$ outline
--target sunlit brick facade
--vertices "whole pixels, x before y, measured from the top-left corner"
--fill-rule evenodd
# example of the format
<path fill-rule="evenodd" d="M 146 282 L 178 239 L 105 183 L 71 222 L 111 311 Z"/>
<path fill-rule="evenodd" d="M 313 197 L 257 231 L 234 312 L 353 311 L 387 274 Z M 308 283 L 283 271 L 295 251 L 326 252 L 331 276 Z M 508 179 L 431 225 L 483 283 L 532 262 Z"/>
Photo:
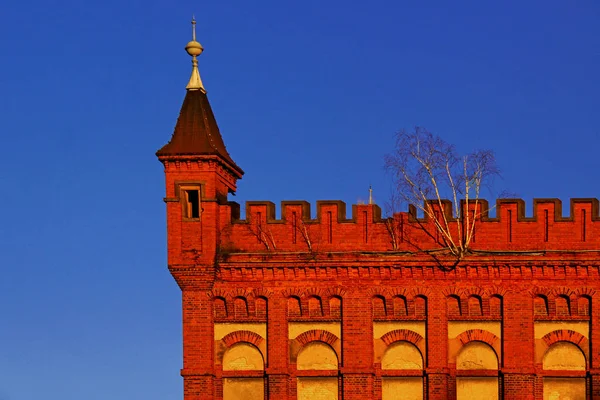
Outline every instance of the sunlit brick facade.
<path fill-rule="evenodd" d="M 488 215 L 486 201 L 478 204 L 473 252 L 457 264 L 442 252 L 433 257 L 429 251 L 440 248 L 435 239 L 426 235 L 414 214 L 401 213 L 384 220 L 377 204 L 355 205 L 350 210 L 340 201 L 318 201 L 315 218 L 311 217 L 310 205 L 302 201 L 282 202 L 279 220 L 271 202 L 248 202 L 241 217 L 239 205 L 227 199 L 244 173 L 227 152 L 201 83 L 191 80 L 172 139 L 157 154 L 164 166 L 166 185 L 168 267 L 182 291 L 183 319 L 183 375 L 185 400 L 294 399 L 312 400 L 417 399 L 514 399 L 575 400 L 600 398 L 600 320 L 593 314 L 600 309 L 600 222 L 597 199 L 573 199 L 565 217 L 559 200 L 535 200 L 532 217 L 525 217 L 525 204 L 520 200 L 505 200 L 496 204 L 493 218 Z"/>

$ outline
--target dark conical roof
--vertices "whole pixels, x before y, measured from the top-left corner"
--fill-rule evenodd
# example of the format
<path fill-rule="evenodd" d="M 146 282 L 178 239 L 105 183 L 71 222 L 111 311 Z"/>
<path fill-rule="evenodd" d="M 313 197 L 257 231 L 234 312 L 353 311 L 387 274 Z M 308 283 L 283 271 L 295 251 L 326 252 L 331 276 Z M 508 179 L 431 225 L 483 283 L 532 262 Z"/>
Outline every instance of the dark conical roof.
<path fill-rule="evenodd" d="M 219 156 L 241 175 L 243 171 L 231 158 L 225 146 L 205 91 L 201 90 L 188 90 L 186 95 L 172 136 L 169 142 L 156 152 L 157 156 L 179 156 L 202 155 L 215 155 Z"/>

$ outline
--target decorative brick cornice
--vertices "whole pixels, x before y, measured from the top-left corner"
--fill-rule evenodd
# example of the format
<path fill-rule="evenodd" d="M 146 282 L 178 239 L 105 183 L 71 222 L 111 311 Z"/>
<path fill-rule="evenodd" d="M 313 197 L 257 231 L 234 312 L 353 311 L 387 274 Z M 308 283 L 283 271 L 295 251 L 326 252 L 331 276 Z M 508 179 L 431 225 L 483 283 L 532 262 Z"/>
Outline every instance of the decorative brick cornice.
<path fill-rule="evenodd" d="M 374 260 L 357 255 L 358 261 L 321 262 L 302 259 L 298 254 L 290 255 L 293 260 L 286 259 L 285 255 L 274 253 L 266 255 L 230 254 L 227 262 L 220 262 L 217 271 L 217 279 L 223 281 L 235 281 L 262 282 L 266 280 L 285 281 L 294 281 L 303 280 L 316 282 L 341 281 L 353 281 L 357 279 L 383 282 L 392 280 L 445 281 L 445 283 L 475 279 L 488 282 L 500 280 L 523 281 L 530 282 L 534 280 L 561 281 L 568 278 L 575 285 L 585 285 L 589 281 L 600 282 L 600 263 L 595 262 L 577 266 L 563 265 L 559 262 L 555 265 L 538 264 L 516 265 L 481 265 L 477 267 L 459 265 L 454 272 L 443 271 L 436 265 L 421 265 L 399 264 L 392 261 L 386 262 L 379 258 Z M 512 290 L 510 286 L 504 290 L 504 295 Z M 302 289 L 291 289 L 298 291 Z"/>
<path fill-rule="evenodd" d="M 261 336 L 254 332 L 249 331 L 245 330 L 241 330 L 230 333 L 222 338 L 223 343 L 228 347 L 230 347 L 237 343 L 244 342 L 252 344 L 259 347 L 264 340 Z"/>

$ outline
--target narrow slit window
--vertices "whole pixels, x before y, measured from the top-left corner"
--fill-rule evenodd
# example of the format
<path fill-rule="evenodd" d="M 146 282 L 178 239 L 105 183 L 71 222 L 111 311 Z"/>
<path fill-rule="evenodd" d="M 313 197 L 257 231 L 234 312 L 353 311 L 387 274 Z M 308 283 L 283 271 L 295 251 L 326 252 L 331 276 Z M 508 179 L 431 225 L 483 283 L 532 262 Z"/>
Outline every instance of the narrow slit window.
<path fill-rule="evenodd" d="M 195 190 L 185 190 L 185 205 L 184 203 L 185 210 L 185 214 L 186 218 L 192 218 L 192 219 L 200 217 L 200 201 L 199 192 L 196 188 Z"/>

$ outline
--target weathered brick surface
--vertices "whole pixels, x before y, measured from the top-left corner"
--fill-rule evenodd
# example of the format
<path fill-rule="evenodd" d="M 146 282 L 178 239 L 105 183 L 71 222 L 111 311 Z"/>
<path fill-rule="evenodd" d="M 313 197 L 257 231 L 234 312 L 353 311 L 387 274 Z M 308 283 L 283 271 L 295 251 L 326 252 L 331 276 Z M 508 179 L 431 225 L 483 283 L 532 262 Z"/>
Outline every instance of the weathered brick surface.
<path fill-rule="evenodd" d="M 490 344 L 502 359 L 498 371 L 473 372 L 474 376 L 498 376 L 504 399 L 542 399 L 544 370 L 536 359 L 535 322 L 553 321 L 590 322 L 590 337 L 567 330 L 556 330 L 538 341 L 549 346 L 558 341 L 568 341 L 580 347 L 587 358 L 587 372 L 564 373 L 560 376 L 588 376 L 587 390 L 590 398 L 600 397 L 600 328 L 596 310 L 600 309 L 600 222 L 597 199 L 571 200 L 569 216 L 562 216 L 562 204 L 556 200 L 536 200 L 532 217 L 525 217 L 522 200 L 507 200 L 497 203 L 495 219 L 487 217 L 487 203 L 481 201 L 473 251 L 454 267 L 454 259 L 442 253 L 434 258 L 424 250 L 440 248 L 419 226 L 431 221 L 416 222 L 414 215 L 402 212 L 390 220 L 382 219 L 377 205 L 354 205 L 349 217 L 344 203 L 336 201 L 317 201 L 316 219 L 312 219 L 308 203 L 300 201 L 282 203 L 281 219 L 276 219 L 275 206 L 269 202 L 247 202 L 245 219 L 240 219 L 239 205 L 227 201 L 227 193 L 235 190 L 237 175 L 216 155 L 161 157 L 165 165 L 169 269 L 182 290 L 183 324 L 183 370 L 185 400 L 222 399 L 222 364 L 215 359 L 214 323 L 266 323 L 266 338 L 242 329 L 222 339 L 225 347 L 243 340 L 255 344 L 267 340 L 265 372 L 239 372 L 239 376 L 264 376 L 267 399 L 296 399 L 298 372 L 289 348 L 313 341 L 334 342 L 339 361 L 339 371 L 302 371 L 303 376 L 338 376 L 340 399 L 380 399 L 383 372 L 374 359 L 373 322 L 423 322 L 427 328 L 425 337 L 403 330 L 390 331 L 382 340 L 387 346 L 401 339 L 415 344 L 426 356 L 423 371 L 386 371 L 387 376 L 423 376 L 425 399 L 456 399 L 456 365 L 449 362 L 448 322 L 495 322 L 501 325 L 501 338 L 475 326 L 458 337 L 462 345 L 476 340 Z M 336 322 L 341 324 L 341 338 L 317 328 L 292 341 L 287 333 L 290 321 L 319 323 Z M 201 217 L 185 219 L 181 186 L 197 187 L 201 193 Z"/>

